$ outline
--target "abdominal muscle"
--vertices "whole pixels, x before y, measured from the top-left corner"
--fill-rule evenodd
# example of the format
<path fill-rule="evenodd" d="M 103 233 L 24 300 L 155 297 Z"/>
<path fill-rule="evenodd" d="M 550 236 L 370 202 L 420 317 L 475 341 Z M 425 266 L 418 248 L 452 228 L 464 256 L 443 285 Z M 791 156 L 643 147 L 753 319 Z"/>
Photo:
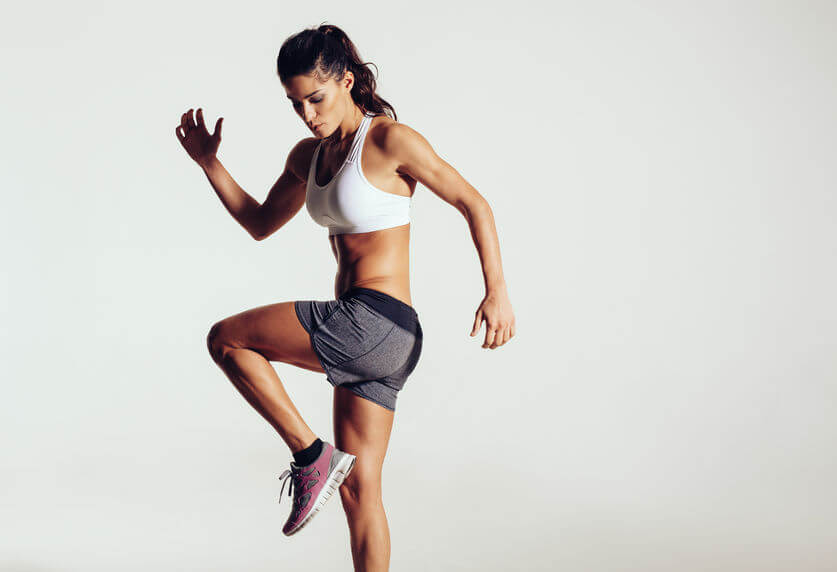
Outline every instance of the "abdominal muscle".
<path fill-rule="evenodd" d="M 383 292 L 407 304 L 412 306 L 409 285 L 409 235 L 410 223 L 397 227 L 364 233 L 329 235 L 329 241 L 338 266 L 335 281 L 335 296 L 338 297 L 352 286 L 368 288 Z"/>
<path fill-rule="evenodd" d="M 380 291 L 412 306 L 409 284 L 409 253 L 410 223 L 372 232 L 329 235 L 329 241 L 337 263 L 337 272 L 335 280 L 335 296 L 338 297 L 352 286 L 363 287 Z M 387 157 L 375 143 L 376 139 L 375 130 L 380 124 L 393 121 L 383 116 L 373 118 L 363 146 L 361 157 L 361 168 L 368 182 L 381 191 L 403 196 L 412 196 L 417 182 L 407 175 L 396 171 L 392 158 Z"/>

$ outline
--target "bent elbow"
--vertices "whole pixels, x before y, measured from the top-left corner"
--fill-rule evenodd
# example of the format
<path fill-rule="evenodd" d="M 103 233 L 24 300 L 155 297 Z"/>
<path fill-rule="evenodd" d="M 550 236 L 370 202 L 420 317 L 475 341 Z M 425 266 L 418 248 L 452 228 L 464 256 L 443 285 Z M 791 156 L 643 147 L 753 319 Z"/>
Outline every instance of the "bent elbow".
<path fill-rule="evenodd" d="M 491 208 L 487 200 L 480 196 L 472 198 L 466 201 L 461 202 L 458 206 L 460 211 L 466 216 L 469 217 L 480 212 L 491 212 Z"/>
<path fill-rule="evenodd" d="M 261 216 L 260 209 L 256 209 L 254 213 L 253 211 L 245 222 L 244 220 L 242 225 L 255 241 L 259 241 L 263 240 L 269 235 L 265 231 L 265 226 L 263 223 L 263 217 Z"/>

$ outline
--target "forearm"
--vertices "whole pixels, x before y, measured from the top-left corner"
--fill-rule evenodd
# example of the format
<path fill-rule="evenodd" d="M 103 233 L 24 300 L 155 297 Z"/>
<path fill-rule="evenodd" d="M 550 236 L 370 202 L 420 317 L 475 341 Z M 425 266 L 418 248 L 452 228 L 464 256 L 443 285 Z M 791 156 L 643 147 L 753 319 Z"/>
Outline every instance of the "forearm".
<path fill-rule="evenodd" d="M 210 163 L 201 167 L 216 193 L 225 207 L 235 220 L 253 237 L 257 238 L 259 233 L 258 220 L 258 211 L 260 203 L 244 191 L 236 182 L 220 162 L 216 159 Z"/>
<path fill-rule="evenodd" d="M 478 251 L 482 268 L 486 293 L 496 293 L 505 291 L 506 285 L 503 274 L 498 235 L 492 210 L 487 202 L 479 201 L 462 207 L 463 214 L 468 222 L 473 241 Z"/>

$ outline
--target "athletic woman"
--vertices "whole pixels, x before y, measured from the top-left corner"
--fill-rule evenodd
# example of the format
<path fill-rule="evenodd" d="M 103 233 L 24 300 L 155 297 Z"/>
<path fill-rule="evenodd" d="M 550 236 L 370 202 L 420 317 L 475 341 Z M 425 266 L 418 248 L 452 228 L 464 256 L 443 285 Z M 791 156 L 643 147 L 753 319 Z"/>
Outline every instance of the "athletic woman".
<path fill-rule="evenodd" d="M 255 240 L 263 240 L 284 226 L 304 205 L 315 222 L 328 229 L 328 239 L 337 263 L 335 299 L 282 302 L 250 309 L 217 322 L 210 329 L 207 340 L 210 355 L 248 402 L 273 426 L 291 450 L 294 460 L 280 478 L 289 478 L 294 493 L 292 510 L 282 532 L 292 535 L 309 522 L 335 490 L 339 490 L 349 524 L 352 554 L 356 569 L 387 570 L 390 556 L 390 537 L 381 494 L 381 472 L 393 422 L 396 397 L 419 360 L 423 334 L 409 289 L 410 202 L 418 182 L 459 210 L 467 220 L 482 263 L 486 293 L 478 307 L 470 336 L 476 336 L 483 321 L 487 322 L 483 348 L 497 349 L 515 335 L 515 320 L 505 284 L 493 214 L 486 200 L 414 130 L 398 121 L 393 107 L 376 93 L 376 80 L 345 33 L 334 25 L 322 25 L 287 38 L 278 55 L 278 76 L 295 111 L 314 135 L 298 142 L 290 152 L 283 171 L 261 205 L 237 184 L 216 157 L 223 118 L 218 119 L 210 136 L 201 109 L 184 113 L 175 132 L 187 152 L 203 170 L 226 209 Z M 316 437 L 293 404 L 269 361 L 277 361 L 324 373 L 334 388 L 333 415 L 335 446 Z"/>

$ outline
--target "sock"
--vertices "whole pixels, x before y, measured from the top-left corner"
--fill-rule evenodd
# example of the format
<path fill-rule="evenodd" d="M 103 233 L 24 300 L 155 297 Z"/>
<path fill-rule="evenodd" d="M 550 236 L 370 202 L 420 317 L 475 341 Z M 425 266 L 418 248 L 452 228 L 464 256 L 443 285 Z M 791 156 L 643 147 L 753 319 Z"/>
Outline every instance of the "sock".
<path fill-rule="evenodd" d="M 320 438 L 317 438 L 310 446 L 293 454 L 295 464 L 300 467 L 309 465 L 317 459 L 322 451 L 323 443 Z"/>

